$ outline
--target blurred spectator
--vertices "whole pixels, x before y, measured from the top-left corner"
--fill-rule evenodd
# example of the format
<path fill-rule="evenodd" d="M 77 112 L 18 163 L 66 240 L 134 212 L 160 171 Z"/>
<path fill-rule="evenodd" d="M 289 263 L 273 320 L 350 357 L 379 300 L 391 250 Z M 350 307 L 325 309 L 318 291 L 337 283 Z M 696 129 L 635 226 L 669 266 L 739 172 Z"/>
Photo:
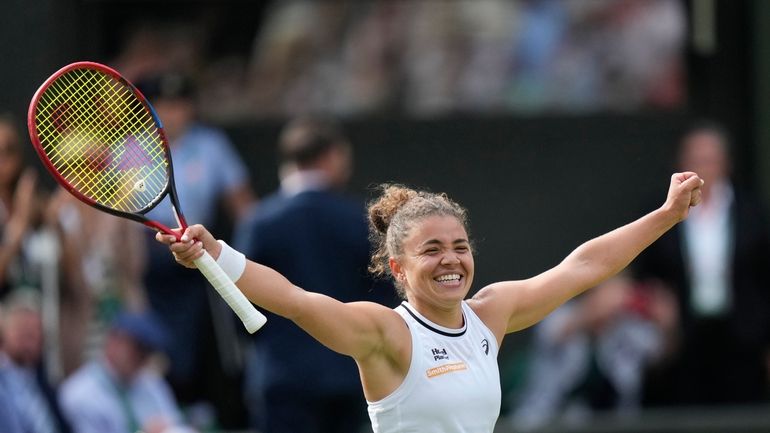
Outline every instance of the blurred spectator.
<path fill-rule="evenodd" d="M 154 234 L 146 230 L 146 239 L 148 258 L 144 280 L 149 304 L 163 318 L 172 336 L 168 353 L 170 360 L 168 378 L 180 402 L 184 405 L 216 405 L 219 417 L 228 417 L 240 400 L 227 401 L 238 394 L 231 392 L 240 381 L 240 361 L 233 341 L 237 341 L 234 315 L 208 284 L 201 273 L 179 267 L 168 254 L 165 248 L 154 240 Z M 191 79 L 183 74 L 167 73 L 138 80 L 137 86 L 153 105 L 163 124 L 170 146 L 178 196 L 188 224 L 200 223 L 212 225 L 222 219 L 233 225 L 255 201 L 244 164 L 225 132 L 198 122 L 195 104 L 195 87 Z M 149 217 L 171 227 L 177 227 L 170 201 L 167 197 L 148 213 Z M 220 218 L 220 209 L 224 210 L 224 218 Z"/>
<path fill-rule="evenodd" d="M 278 149 L 282 161 L 280 190 L 264 199 L 253 215 L 239 228 L 237 248 L 251 259 L 280 271 L 293 283 L 310 290 L 330 295 L 343 302 L 367 299 L 395 305 L 392 287 L 377 287 L 367 274 L 370 247 L 363 203 L 347 198 L 342 192 L 352 170 L 351 145 L 332 121 L 313 117 L 302 117 L 289 122 L 280 135 Z M 252 419 L 252 426 L 263 433 L 358 433 L 368 418 L 355 362 L 324 347 L 290 321 L 270 313 L 268 322 L 254 337 L 246 372 L 246 400 Z M 331 257 L 328 251 L 328 245 L 337 245 Z"/>
<path fill-rule="evenodd" d="M 141 279 L 145 256 L 145 246 L 141 233 L 143 226 L 132 221 L 119 218 L 94 209 L 81 202 L 64 189 L 59 189 L 53 196 L 47 209 L 49 222 L 56 230 L 60 250 L 59 265 L 61 276 L 59 284 L 59 329 L 62 375 L 67 376 L 100 349 L 102 339 L 110 322 L 120 309 L 141 310 L 146 306 L 146 294 Z"/>
<path fill-rule="evenodd" d="M 34 290 L 41 296 L 41 304 L 36 307 L 45 311 L 42 316 L 44 337 L 41 337 L 41 357 L 46 359 L 44 379 L 57 380 L 60 372 L 58 361 L 59 333 L 65 329 L 60 322 L 57 282 L 57 247 L 56 240 L 44 223 L 44 208 L 47 197 L 38 187 L 38 174 L 33 168 L 27 167 L 24 158 L 23 142 L 16 124 L 10 117 L 0 116 L 0 224 L 3 240 L 0 244 L 0 299 L 20 290 Z"/>
<path fill-rule="evenodd" d="M 163 325 L 151 312 L 123 312 L 115 318 L 105 339 L 101 356 L 80 368 L 61 385 L 61 402 L 66 415 L 73 425 L 74 433 L 132 433 L 136 432 L 155 433 L 192 431 L 184 428 L 181 413 L 173 397 L 173 393 L 160 374 L 150 367 L 151 353 L 164 349 L 168 341 L 168 335 Z"/>
<path fill-rule="evenodd" d="M 26 433 L 23 429 L 23 422 L 14 402 L 13 388 L 8 385 L 6 376 L 8 375 L 7 362 L 4 358 L 2 344 L 2 339 L 0 339 L 0 431 L 7 433 Z M 0 334 L 2 334 L 3 315 L 3 311 L 0 310 Z"/>
<path fill-rule="evenodd" d="M 70 428 L 63 418 L 57 402 L 57 392 L 48 381 L 43 371 L 43 329 L 40 308 L 40 298 L 34 290 L 15 290 L 5 301 L 6 308 L 1 328 L 2 353 L 0 351 L 0 379 L 3 387 L 12 397 L 12 406 L 7 409 L 15 410 L 24 432 L 31 433 L 42 433 L 69 432 Z"/>
<path fill-rule="evenodd" d="M 41 297 L 41 309 L 44 345 L 42 349 L 45 360 L 45 378 L 56 383 L 63 375 L 60 355 L 66 355 L 69 345 L 60 343 L 71 335 L 70 323 L 75 310 L 71 307 L 79 302 L 75 293 L 59 293 L 59 246 L 55 235 L 48 225 L 46 206 L 49 198 L 48 192 L 41 189 L 37 171 L 25 163 L 23 146 L 27 143 L 28 138 L 22 138 L 16 124 L 11 118 L 0 115 L 0 224 L 3 240 L 0 244 L 0 299 L 13 291 L 34 289 Z"/>
<path fill-rule="evenodd" d="M 766 358 L 770 344 L 770 228 L 763 206 L 749 193 L 734 183 L 731 178 L 730 145 L 727 132 L 718 124 L 702 123 L 696 125 L 682 137 L 677 161 L 679 169 L 696 171 L 705 181 L 701 206 L 692 210 L 687 221 L 662 237 L 640 256 L 634 266 L 641 278 L 655 278 L 670 286 L 680 305 L 679 320 L 676 327 L 677 348 L 670 357 L 650 371 L 646 391 L 648 404 L 734 404 L 759 402 L 767 397 L 769 371 Z"/>
<path fill-rule="evenodd" d="M 575 423 L 583 422 L 597 413 L 612 413 L 622 416 L 634 415 L 641 407 L 641 387 L 645 366 L 665 353 L 667 346 L 666 336 L 670 327 L 675 323 L 676 304 L 667 291 L 658 287 L 641 287 L 627 276 L 621 275 L 608 281 L 561 307 L 536 326 L 528 379 L 525 387 L 519 395 L 511 419 L 516 431 L 530 431 L 554 422 Z"/>
<path fill-rule="evenodd" d="M 25 167 L 21 139 L 16 126 L 10 118 L 0 116 L 0 226 L 3 230 L 0 245 L 0 298 L 18 287 L 39 287 L 40 273 L 35 267 L 35 260 L 30 242 L 40 221 L 41 196 L 36 192 L 37 174 L 33 169 Z"/>

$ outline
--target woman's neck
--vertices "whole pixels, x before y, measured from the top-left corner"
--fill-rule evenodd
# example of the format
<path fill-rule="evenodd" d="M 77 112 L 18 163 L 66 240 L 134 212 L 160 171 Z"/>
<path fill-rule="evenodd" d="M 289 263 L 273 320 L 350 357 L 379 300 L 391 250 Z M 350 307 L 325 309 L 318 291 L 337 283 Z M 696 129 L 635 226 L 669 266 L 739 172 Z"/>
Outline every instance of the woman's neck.
<path fill-rule="evenodd" d="M 453 305 L 445 306 L 441 306 L 421 301 L 419 299 L 409 298 L 408 301 L 411 306 L 424 317 L 435 324 L 452 329 L 458 329 L 464 327 L 464 320 L 461 303 L 457 303 Z"/>

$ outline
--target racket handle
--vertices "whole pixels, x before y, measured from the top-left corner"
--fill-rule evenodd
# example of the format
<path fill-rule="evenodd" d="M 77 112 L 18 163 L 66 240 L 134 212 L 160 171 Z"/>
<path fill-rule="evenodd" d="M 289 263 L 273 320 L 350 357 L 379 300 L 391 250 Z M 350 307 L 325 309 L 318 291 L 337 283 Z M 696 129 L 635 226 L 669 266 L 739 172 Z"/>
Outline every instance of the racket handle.
<path fill-rule="evenodd" d="M 253 333 L 262 327 L 267 321 L 266 317 L 260 312 L 255 307 L 235 285 L 205 249 L 202 256 L 194 261 L 197 267 L 214 288 L 241 320 L 249 333 Z"/>

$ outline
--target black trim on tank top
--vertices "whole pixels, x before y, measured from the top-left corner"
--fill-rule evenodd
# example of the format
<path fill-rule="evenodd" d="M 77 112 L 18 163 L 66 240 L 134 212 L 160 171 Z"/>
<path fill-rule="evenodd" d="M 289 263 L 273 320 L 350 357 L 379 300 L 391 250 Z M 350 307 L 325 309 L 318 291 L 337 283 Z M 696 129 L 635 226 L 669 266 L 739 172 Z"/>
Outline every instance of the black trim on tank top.
<path fill-rule="evenodd" d="M 411 310 L 412 307 L 406 302 L 402 302 L 401 306 L 404 306 L 405 310 L 420 324 L 426 328 L 436 333 L 444 336 L 453 337 L 458 337 L 464 335 L 467 330 L 467 322 L 464 311 L 462 312 L 463 316 L 463 323 L 464 328 L 460 331 L 456 333 L 452 333 L 441 330 L 436 328 L 419 317 L 416 313 Z"/>

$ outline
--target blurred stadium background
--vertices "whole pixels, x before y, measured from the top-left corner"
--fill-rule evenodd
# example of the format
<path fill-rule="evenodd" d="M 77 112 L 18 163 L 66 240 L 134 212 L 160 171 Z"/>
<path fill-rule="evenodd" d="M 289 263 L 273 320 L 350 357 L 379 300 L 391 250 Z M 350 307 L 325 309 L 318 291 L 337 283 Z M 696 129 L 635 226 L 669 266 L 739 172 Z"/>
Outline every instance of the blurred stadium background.
<path fill-rule="evenodd" d="M 200 105 L 204 118 L 227 129 L 252 170 L 253 186 L 262 195 L 277 187 L 274 145 L 279 128 L 289 116 L 310 110 L 340 117 L 357 151 L 353 191 L 366 196 L 370 185 L 385 181 L 395 181 L 447 192 L 470 208 L 472 226 L 479 250 L 476 288 L 495 280 L 528 277 L 554 264 L 579 243 L 642 214 L 667 188 L 677 135 L 691 119 L 706 117 L 725 123 L 734 134 L 737 178 L 770 200 L 770 2 L 763 0 L 649 0 L 297 1 L 3 0 L 0 33 L 1 83 L 0 108 L 13 113 L 22 125 L 29 99 L 42 81 L 59 67 L 77 60 L 92 60 L 110 64 L 130 77 L 152 69 L 173 66 L 194 74 L 200 87 Z M 733 412 L 651 414 L 632 424 L 603 421 L 571 431 L 706 432 L 770 431 L 769 410 L 748 410 Z M 501 358 L 505 387 L 516 388 L 527 332 L 508 339 Z"/>

